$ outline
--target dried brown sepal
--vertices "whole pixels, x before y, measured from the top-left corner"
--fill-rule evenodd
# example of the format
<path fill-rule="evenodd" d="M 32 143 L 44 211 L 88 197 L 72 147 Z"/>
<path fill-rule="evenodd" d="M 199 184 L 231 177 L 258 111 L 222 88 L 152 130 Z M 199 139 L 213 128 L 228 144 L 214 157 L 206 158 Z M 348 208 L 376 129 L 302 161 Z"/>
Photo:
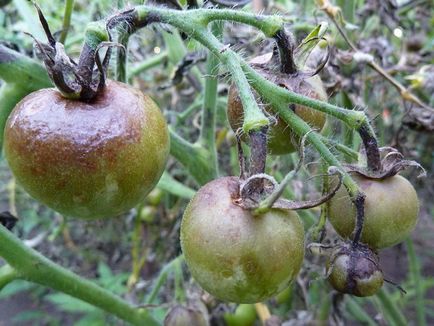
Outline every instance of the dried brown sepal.
<path fill-rule="evenodd" d="M 380 148 L 380 152 L 386 153 L 381 161 L 381 165 L 378 171 L 374 171 L 362 166 L 348 164 L 344 165 L 347 172 L 354 172 L 359 174 L 367 178 L 374 179 L 385 179 L 393 176 L 397 174 L 401 171 L 409 167 L 416 167 L 422 170 L 422 171 L 418 177 L 422 177 L 426 176 L 426 171 L 420 164 L 415 161 L 411 160 L 405 160 L 403 156 L 397 149 L 390 147 L 384 147 Z"/>
<path fill-rule="evenodd" d="M 271 195 L 278 185 L 278 184 L 273 177 L 266 174 L 258 174 L 252 176 L 244 181 L 240 186 L 240 197 L 235 203 L 245 209 L 254 210 L 261 207 L 261 202 L 266 199 L 266 197 Z M 332 198 L 338 190 L 342 182 L 342 175 L 335 170 L 329 176 L 338 174 L 339 182 L 327 193 L 317 199 L 304 201 L 295 201 L 284 199 L 279 199 L 274 202 L 271 208 L 290 210 L 306 209 L 315 207 L 320 205 Z M 264 187 L 262 192 L 258 192 L 253 181 L 259 179 L 264 180 Z"/>
<path fill-rule="evenodd" d="M 33 3 L 37 11 L 42 26 L 47 37 L 48 43 L 43 43 L 35 39 L 35 52 L 37 57 L 44 62 L 44 64 L 51 79 L 63 96 L 72 99 L 79 99 L 85 101 L 90 101 L 101 91 L 104 85 L 105 75 L 107 68 L 110 55 L 110 51 L 108 51 L 104 59 L 103 63 L 99 65 L 98 69 L 94 69 L 95 61 L 97 59 L 97 52 L 85 46 L 81 54 L 79 63 L 77 63 L 70 57 L 66 53 L 63 44 L 56 41 L 51 32 L 47 22 L 41 10 L 37 4 Z"/>

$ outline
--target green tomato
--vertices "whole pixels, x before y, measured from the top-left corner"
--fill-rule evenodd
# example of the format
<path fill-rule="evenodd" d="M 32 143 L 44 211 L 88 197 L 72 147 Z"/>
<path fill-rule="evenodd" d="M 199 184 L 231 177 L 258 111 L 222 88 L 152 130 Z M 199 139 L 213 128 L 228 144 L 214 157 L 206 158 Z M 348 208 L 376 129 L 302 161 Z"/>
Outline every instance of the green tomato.
<path fill-rule="evenodd" d="M 105 90 L 95 99 L 89 103 L 64 98 L 54 89 L 42 89 L 27 96 L 16 106 L 8 119 L 5 131 L 5 153 L 10 167 L 17 180 L 30 195 L 58 212 L 67 216 L 83 218 L 99 218 L 115 216 L 125 212 L 137 205 L 156 185 L 165 167 L 169 152 L 169 139 L 168 130 L 164 117 L 155 103 L 141 92 L 127 85 L 113 81 L 108 81 Z"/>
<path fill-rule="evenodd" d="M 227 325 L 228 326 L 253 326 L 256 320 L 256 310 L 253 304 L 240 304 L 236 309 L 234 313 L 233 314 L 227 313 L 224 315 L 224 319 Z"/>
<path fill-rule="evenodd" d="M 371 179 L 358 175 L 353 175 L 354 180 L 356 181 L 366 196 L 365 201 L 365 216 L 361 241 L 374 249 L 379 249 L 395 245 L 403 241 L 410 233 L 414 228 L 417 222 L 419 207 L 419 201 L 415 190 L 409 181 L 403 177 L 398 175 L 382 180 Z M 329 220 L 338 234 L 345 238 L 351 237 L 355 227 L 355 219 L 356 213 L 355 208 L 349 197 L 345 187 L 341 187 L 333 198 L 329 201 Z"/>
<path fill-rule="evenodd" d="M 190 202 L 184 213 L 181 228 L 181 244 L 187 264 L 193 277 L 203 288 L 218 299 L 239 303 L 254 303 L 263 301 L 284 290 L 297 275 L 301 267 L 304 254 L 304 231 L 303 226 L 297 214 L 293 211 L 289 211 L 274 209 L 260 216 L 253 216 L 251 212 L 240 207 L 234 202 L 239 196 L 239 186 L 240 180 L 236 177 L 223 177 L 210 182 L 201 188 Z"/>

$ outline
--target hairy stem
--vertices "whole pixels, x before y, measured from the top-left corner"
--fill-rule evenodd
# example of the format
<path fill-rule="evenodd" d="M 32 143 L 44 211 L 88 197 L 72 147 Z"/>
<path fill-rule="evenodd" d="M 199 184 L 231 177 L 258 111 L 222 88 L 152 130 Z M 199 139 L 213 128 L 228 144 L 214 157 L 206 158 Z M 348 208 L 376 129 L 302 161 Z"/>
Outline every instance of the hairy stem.
<path fill-rule="evenodd" d="M 241 100 L 245 111 L 244 116 L 243 130 L 247 133 L 252 130 L 257 130 L 264 126 L 268 125 L 268 120 L 259 108 L 251 91 L 246 77 L 241 68 L 240 57 L 227 47 L 220 43 L 217 38 L 204 27 L 200 25 L 203 21 L 196 16 L 200 17 L 201 9 L 184 12 L 143 6 L 138 6 L 133 19 L 129 19 L 141 26 L 145 25 L 147 21 L 153 22 L 158 21 L 168 23 L 180 29 L 185 33 L 190 35 L 209 49 L 225 66 L 231 74 L 232 78 L 238 89 Z M 212 12 L 204 10 L 203 12 Z M 195 15 L 191 14 L 195 11 Z"/>
<path fill-rule="evenodd" d="M 250 158 L 250 176 L 256 174 L 260 174 L 265 172 L 266 161 L 267 153 L 267 131 L 268 127 L 264 127 L 259 130 L 249 132 L 250 140 L 251 153 Z"/>
<path fill-rule="evenodd" d="M 357 184 L 344 169 L 339 161 L 330 151 L 321 140 L 317 133 L 313 131 L 307 123 L 295 114 L 292 110 L 288 110 L 286 103 L 275 102 L 271 102 L 274 108 L 282 119 L 301 137 L 305 135 L 307 141 L 308 141 L 314 146 L 326 163 L 330 166 L 334 166 L 339 169 L 343 176 L 342 181 L 346 188 L 354 204 L 359 198 L 364 196 L 362 191 Z"/>
<path fill-rule="evenodd" d="M 368 123 L 367 125 L 363 126 L 358 130 L 364 145 L 366 153 L 368 169 L 375 171 L 379 171 L 381 168 L 381 161 L 380 154 L 376 138 L 372 128 Z"/>
<path fill-rule="evenodd" d="M 294 59 L 293 52 L 295 47 L 294 42 L 291 35 L 283 28 L 278 31 L 274 37 L 276 41 L 279 50 L 280 66 L 280 72 L 288 74 L 293 74 L 297 73 L 297 68 Z"/>

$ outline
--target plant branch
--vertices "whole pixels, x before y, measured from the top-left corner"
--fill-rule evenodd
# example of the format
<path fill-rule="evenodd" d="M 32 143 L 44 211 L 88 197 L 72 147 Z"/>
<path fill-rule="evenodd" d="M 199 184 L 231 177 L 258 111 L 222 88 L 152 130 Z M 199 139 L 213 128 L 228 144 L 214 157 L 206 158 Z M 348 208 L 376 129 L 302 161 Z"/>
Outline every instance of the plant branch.
<path fill-rule="evenodd" d="M 218 94 L 217 90 L 218 84 L 219 61 L 217 57 L 210 52 L 208 52 L 206 71 L 205 89 L 202 112 L 200 143 L 206 147 L 210 153 L 210 164 L 213 165 L 218 175 L 218 165 L 215 135 L 216 113 L 216 106 Z M 223 30 L 223 22 L 214 22 L 211 26 L 211 31 L 217 38 L 221 37 Z"/>
<path fill-rule="evenodd" d="M 420 326 L 426 326 L 427 324 L 425 310 L 424 293 L 424 289 L 422 285 L 421 281 L 423 277 L 421 274 L 421 268 L 419 259 L 415 252 L 413 242 L 411 238 L 408 238 L 406 241 L 408 258 L 409 262 L 409 269 L 412 281 L 414 285 L 415 290 L 416 302 L 415 306 L 417 315 L 417 324 Z"/>
<path fill-rule="evenodd" d="M 169 127 L 170 135 L 170 143 L 171 141 L 170 151 L 171 155 L 175 157 L 190 173 L 199 185 L 202 185 L 217 177 L 215 168 L 209 164 L 210 160 L 210 152 L 199 144 L 192 144 L 180 136 Z"/>
<path fill-rule="evenodd" d="M 70 26 L 72 11 L 73 13 L 74 0 L 66 0 L 63 20 L 62 31 L 59 40 L 60 43 L 64 44 L 68 34 Z"/>
<path fill-rule="evenodd" d="M 0 254 L 16 272 L 19 278 L 46 286 L 65 293 L 89 303 L 106 311 L 115 315 L 121 319 L 129 322 L 135 325 L 160 325 L 145 309 L 137 309 L 126 302 L 119 297 L 91 282 L 54 263 L 34 250 L 24 245 L 24 243 L 4 227 L 0 224 Z"/>
<path fill-rule="evenodd" d="M 128 72 L 128 79 L 130 80 L 141 73 L 146 71 L 161 64 L 167 60 L 168 56 L 168 55 L 167 51 L 163 51 L 163 52 L 148 59 L 143 61 L 140 63 L 130 68 Z"/>
<path fill-rule="evenodd" d="M 7 285 L 18 278 L 18 276 L 19 276 L 17 272 L 14 268 L 7 264 L 4 264 L 0 269 L 0 291 Z"/>
<path fill-rule="evenodd" d="M 152 304 L 155 300 L 161 288 L 167 279 L 167 278 L 169 274 L 175 266 L 184 260 L 184 256 L 183 255 L 179 255 L 179 256 L 175 258 L 164 266 L 161 270 L 153 288 L 151 292 L 147 298 L 145 300 L 145 304 Z"/>

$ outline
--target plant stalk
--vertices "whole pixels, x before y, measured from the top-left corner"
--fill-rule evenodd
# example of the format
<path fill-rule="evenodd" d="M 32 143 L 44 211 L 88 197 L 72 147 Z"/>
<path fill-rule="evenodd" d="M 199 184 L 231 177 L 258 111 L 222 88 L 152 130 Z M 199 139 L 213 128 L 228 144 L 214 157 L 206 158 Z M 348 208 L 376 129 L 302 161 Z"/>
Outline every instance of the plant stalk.
<path fill-rule="evenodd" d="M 63 20 L 62 31 L 59 40 L 60 43 L 64 44 L 66 40 L 69 31 L 72 13 L 73 12 L 74 0 L 66 0 Z"/>
<path fill-rule="evenodd" d="M 408 238 L 406 241 L 408 257 L 409 261 L 409 269 L 414 286 L 416 294 L 416 302 L 415 302 L 417 317 L 417 324 L 420 326 L 427 326 L 425 310 L 424 294 L 424 290 L 421 281 L 422 276 L 420 269 L 420 262 L 418 258 L 414 249 L 414 245 L 412 239 Z"/>
<path fill-rule="evenodd" d="M 0 224 L 0 254 L 17 273 L 18 278 L 40 284 L 65 293 L 89 303 L 106 311 L 115 315 L 121 319 L 129 322 L 135 325 L 143 325 L 156 326 L 160 324 L 144 309 L 138 309 L 127 303 L 119 297 L 104 289 L 89 280 L 84 279 L 68 270 L 56 264 L 34 250 L 24 245 L 24 243 L 4 227 Z"/>
<path fill-rule="evenodd" d="M 217 91 L 218 83 L 219 61 L 217 57 L 209 51 L 208 53 L 206 71 L 205 90 L 202 111 L 201 131 L 200 142 L 205 148 L 207 148 L 210 154 L 210 164 L 215 170 L 218 176 L 218 165 L 216 144 L 215 137 L 216 113 L 216 106 L 218 94 Z M 211 26 L 211 31 L 217 38 L 221 37 L 223 30 L 223 22 L 214 22 Z"/>

